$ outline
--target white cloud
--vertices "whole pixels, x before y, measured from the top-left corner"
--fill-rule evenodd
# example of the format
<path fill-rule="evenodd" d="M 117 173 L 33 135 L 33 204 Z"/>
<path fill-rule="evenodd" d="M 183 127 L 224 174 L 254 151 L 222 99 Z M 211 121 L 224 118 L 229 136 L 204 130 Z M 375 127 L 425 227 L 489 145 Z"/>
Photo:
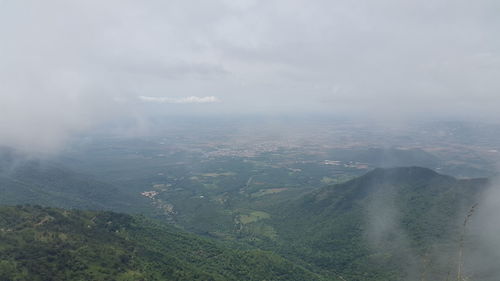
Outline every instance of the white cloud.
<path fill-rule="evenodd" d="M 80 1 L 46 0 L 0 1 L 0 145 L 32 147 L 43 150 L 59 147 L 61 142 L 69 136 L 114 120 L 131 117 L 140 119 L 155 112 L 142 103 L 189 104 L 224 102 L 203 107 L 181 107 L 182 114 L 232 113 L 329 112 L 366 115 L 371 118 L 389 114 L 397 118 L 439 115 L 450 116 L 486 116 L 498 121 L 500 100 L 500 47 L 498 1 L 488 0 L 467 1 L 463 0 L 402 1 L 389 0 L 331 1 L 280 0 L 198 1 L 195 6 L 189 1 L 172 0 L 168 1 L 96 0 Z M 153 97 L 158 93 L 177 93 L 181 97 Z M 217 93 L 217 97 L 205 97 L 205 93 Z M 171 107 L 169 113 L 175 114 L 177 109 Z"/>
<path fill-rule="evenodd" d="M 214 96 L 208 96 L 202 97 L 192 96 L 179 98 L 163 97 L 155 97 L 143 96 L 139 96 L 139 99 L 145 102 L 165 103 L 176 104 L 193 104 L 212 103 L 219 102 L 220 100 Z"/>

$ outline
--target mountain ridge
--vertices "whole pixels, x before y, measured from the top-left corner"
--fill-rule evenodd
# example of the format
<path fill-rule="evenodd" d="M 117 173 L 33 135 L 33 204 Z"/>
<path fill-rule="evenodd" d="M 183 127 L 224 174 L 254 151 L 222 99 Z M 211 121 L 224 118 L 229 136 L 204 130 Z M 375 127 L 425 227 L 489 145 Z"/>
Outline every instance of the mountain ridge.
<path fill-rule="evenodd" d="M 482 194 L 489 186 L 489 179 L 456 179 L 450 176 L 440 174 L 428 168 L 416 167 L 399 167 L 397 168 L 377 168 L 364 175 L 346 182 L 321 188 L 301 197 L 277 206 L 270 207 L 269 212 L 276 215 L 271 224 L 277 231 L 280 240 L 282 252 L 285 256 L 297 257 L 325 270 L 333 270 L 353 280 L 401 280 L 397 278 L 408 278 L 401 261 L 419 259 L 434 247 L 446 248 L 453 255 L 463 220 L 469 208 L 477 202 Z M 418 261 L 412 267 L 418 268 Z M 436 275 L 442 277 L 442 271 Z"/>

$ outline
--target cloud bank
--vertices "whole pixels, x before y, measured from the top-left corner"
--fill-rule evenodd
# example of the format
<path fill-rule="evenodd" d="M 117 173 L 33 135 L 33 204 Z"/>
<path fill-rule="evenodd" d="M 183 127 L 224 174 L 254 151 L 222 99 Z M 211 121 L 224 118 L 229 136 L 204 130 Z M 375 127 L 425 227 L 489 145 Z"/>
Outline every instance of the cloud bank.
<path fill-rule="evenodd" d="M 299 113 L 335 112 L 341 114 L 374 117 L 387 115 L 392 118 L 445 116 L 480 117 L 497 120 L 500 101 L 500 35 L 499 1 L 489 0 L 468 1 L 462 0 L 404 1 L 389 0 L 333 1 L 276 0 L 266 1 L 253 0 L 196 2 L 147 0 L 73 1 L 54 0 L 40 1 L 7 1 L 0 2 L 0 144 L 46 149 L 57 147 L 68 135 L 86 130 L 109 120 L 127 117 L 141 118 L 148 113 L 138 96 L 154 97 L 161 93 L 175 93 L 179 96 L 192 98 L 159 98 L 160 103 L 197 103 L 217 92 L 217 98 L 225 102 L 201 109 L 184 107 L 183 113 Z"/>

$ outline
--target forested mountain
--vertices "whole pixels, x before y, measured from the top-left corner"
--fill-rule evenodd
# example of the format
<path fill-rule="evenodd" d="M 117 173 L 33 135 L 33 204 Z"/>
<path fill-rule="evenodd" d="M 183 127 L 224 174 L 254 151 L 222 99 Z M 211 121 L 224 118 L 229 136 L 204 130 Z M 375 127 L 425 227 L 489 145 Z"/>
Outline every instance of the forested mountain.
<path fill-rule="evenodd" d="M 291 202 L 268 208 L 275 215 L 271 223 L 278 233 L 280 251 L 286 255 L 299 258 L 326 271 L 339 273 L 349 280 L 422 280 L 421 274 L 425 272 L 435 280 L 445 280 L 448 273 L 456 271 L 457 253 L 463 220 L 471 206 L 477 203 L 481 194 L 488 187 L 488 181 L 483 179 L 460 180 L 439 174 L 427 168 L 410 167 L 406 168 L 376 169 L 365 175 L 342 184 L 322 188 Z"/>
<path fill-rule="evenodd" d="M 74 211 L 34 206 L 18 206 L 16 207 L 0 207 L 0 280 L 19 281 L 70 280 L 301 280 L 323 280 L 319 276 L 293 264 L 278 256 L 261 250 L 237 250 L 229 249 L 208 240 L 191 235 L 169 226 L 157 224 L 144 218 L 110 212 Z"/>
<path fill-rule="evenodd" d="M 143 211 L 148 202 L 139 196 L 127 194 L 124 189 L 95 179 L 87 175 L 78 173 L 47 161 L 27 159 L 6 150 L 0 150 L 0 204 L 35 204 L 65 208 L 93 209 L 123 211 Z"/>
<path fill-rule="evenodd" d="M 196 235 L 185 233 L 173 226 L 156 224 L 144 218 L 108 212 L 68 211 L 43 207 L 3 207 L 1 217 L 1 272 L 6 272 L 3 280 L 124 280 L 259 280 L 379 280 L 443 280 L 456 273 L 459 247 L 464 220 L 472 206 L 481 201 L 490 184 L 487 179 L 457 179 L 426 168 L 406 167 L 402 168 L 379 168 L 346 182 L 299 193 L 274 193 L 257 197 L 245 196 L 238 193 L 227 195 L 227 201 L 207 201 L 205 208 L 186 208 L 182 215 L 204 216 L 204 224 L 190 225 L 188 221 L 177 225 L 187 229 L 201 229 L 214 238 L 230 241 L 230 245 L 248 249 L 263 249 L 244 251 L 231 249 Z M 142 212 L 147 215 L 156 206 L 147 204 L 139 194 L 129 195 L 117 187 L 56 166 L 27 161 L 23 161 L 21 165 L 4 165 L 0 178 L 0 203 L 14 205 L 27 203 L 68 208 L 119 210 L 129 213 Z M 466 264 L 464 270 L 469 273 L 477 272 L 473 281 L 493 281 L 499 273 L 491 265 L 494 255 L 478 270 Z M 472 232 L 466 238 L 467 252 L 481 253 L 477 232 Z M 214 204 L 230 218 L 221 225 L 210 208 Z M 219 237 L 209 234 L 209 229 L 221 231 Z M 202 196 L 196 196 L 184 203 L 198 202 Z M 42 279 L 53 274 L 60 279 Z"/>

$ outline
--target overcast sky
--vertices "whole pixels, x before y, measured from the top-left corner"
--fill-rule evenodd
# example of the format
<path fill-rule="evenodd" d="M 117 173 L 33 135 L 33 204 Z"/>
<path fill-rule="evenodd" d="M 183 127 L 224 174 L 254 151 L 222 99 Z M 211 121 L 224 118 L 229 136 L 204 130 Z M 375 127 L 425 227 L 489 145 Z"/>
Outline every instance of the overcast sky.
<path fill-rule="evenodd" d="M 0 144 L 31 144 L 34 136 L 41 145 L 56 145 L 69 134 L 86 129 L 113 118 L 135 117 L 140 119 L 148 112 L 194 114 L 207 113 L 291 113 L 331 112 L 356 115 L 402 117 L 409 116 L 464 115 L 495 118 L 500 116 L 500 53 L 500 0 L 357 0 L 274 1 L 232 0 L 192 1 L 63 0 L 0 0 Z"/>

